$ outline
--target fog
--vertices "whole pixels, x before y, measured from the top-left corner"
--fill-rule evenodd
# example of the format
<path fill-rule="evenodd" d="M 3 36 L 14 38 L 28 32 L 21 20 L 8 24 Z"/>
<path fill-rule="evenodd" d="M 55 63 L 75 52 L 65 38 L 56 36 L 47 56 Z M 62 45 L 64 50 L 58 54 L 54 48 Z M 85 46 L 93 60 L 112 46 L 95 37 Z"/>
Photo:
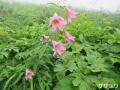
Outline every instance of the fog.
<path fill-rule="evenodd" d="M 69 5 L 74 7 L 87 9 L 90 10 L 101 10 L 113 12 L 118 12 L 116 11 L 120 10 L 120 0 L 15 0 L 13 1 L 22 2 L 26 2 L 40 4 L 44 4 L 49 2 L 53 2 L 58 3 L 61 5 Z"/>

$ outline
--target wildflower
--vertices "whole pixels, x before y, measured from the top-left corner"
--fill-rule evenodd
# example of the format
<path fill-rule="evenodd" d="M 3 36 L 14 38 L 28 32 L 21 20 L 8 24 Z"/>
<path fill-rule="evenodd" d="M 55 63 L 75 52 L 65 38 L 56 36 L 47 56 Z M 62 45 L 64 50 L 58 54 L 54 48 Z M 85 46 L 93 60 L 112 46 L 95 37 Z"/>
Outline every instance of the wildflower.
<path fill-rule="evenodd" d="M 27 69 L 25 69 L 25 78 L 26 80 L 31 79 L 33 78 L 31 77 L 35 74 Z"/>
<path fill-rule="evenodd" d="M 61 55 L 61 51 L 64 50 L 66 50 L 65 46 L 66 45 L 61 42 L 62 41 L 57 42 L 53 40 L 52 39 L 53 49 L 54 53 L 53 56 L 56 55 L 57 52 L 60 56 Z"/>
<path fill-rule="evenodd" d="M 65 40 L 69 42 L 67 43 L 70 43 L 70 40 L 74 41 L 75 37 L 72 36 L 69 32 L 65 31 L 64 32 Z"/>
<path fill-rule="evenodd" d="M 67 24 L 67 22 L 60 16 L 59 16 L 55 13 L 53 17 L 51 17 L 50 21 L 50 25 L 52 25 L 52 31 L 54 32 L 58 26 L 59 30 L 63 31 L 63 30 L 62 26 Z"/>
<path fill-rule="evenodd" d="M 78 13 L 66 7 L 66 10 L 68 18 L 68 22 L 71 22 L 71 18 L 76 18 L 76 16 Z"/>
<path fill-rule="evenodd" d="M 43 40 L 50 41 L 49 36 L 45 36 L 43 33 L 41 40 L 40 38 L 40 41 L 45 41 Z"/>

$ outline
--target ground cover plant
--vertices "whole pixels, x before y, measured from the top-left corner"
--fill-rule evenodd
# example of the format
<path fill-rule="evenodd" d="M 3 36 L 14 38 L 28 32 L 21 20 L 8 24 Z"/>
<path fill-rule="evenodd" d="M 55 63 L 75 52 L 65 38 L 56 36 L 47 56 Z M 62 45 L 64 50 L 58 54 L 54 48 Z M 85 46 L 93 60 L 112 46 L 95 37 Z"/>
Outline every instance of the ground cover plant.
<path fill-rule="evenodd" d="M 119 90 L 120 80 L 120 27 L 119 22 L 120 24 L 119 18 L 120 18 L 119 14 L 114 14 L 106 12 L 93 12 L 83 11 L 78 9 L 74 9 L 71 7 L 61 7 L 50 4 L 48 5 L 41 5 L 14 3 L 9 3 L 1 2 L 0 5 L 0 90 Z M 104 83 L 105 85 L 100 86 Z"/>

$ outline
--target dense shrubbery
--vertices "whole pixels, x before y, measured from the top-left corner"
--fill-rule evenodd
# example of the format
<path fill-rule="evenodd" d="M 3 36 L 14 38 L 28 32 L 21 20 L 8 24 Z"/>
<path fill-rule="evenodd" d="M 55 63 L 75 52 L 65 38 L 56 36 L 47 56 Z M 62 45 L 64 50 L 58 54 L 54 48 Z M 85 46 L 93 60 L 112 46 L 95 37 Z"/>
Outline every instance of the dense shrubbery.
<path fill-rule="evenodd" d="M 120 18 L 119 15 L 111 15 L 110 13 L 96 12 L 92 14 L 84 11 L 79 11 L 80 13 L 77 18 L 72 20 L 73 21 L 64 27 L 65 30 L 69 31 L 72 35 L 76 37 L 74 42 L 72 42 L 66 45 L 67 50 L 62 52 L 62 56 L 57 55 L 53 56 L 52 46 L 51 43 L 46 44 L 39 41 L 43 33 L 48 36 L 49 36 L 54 40 L 60 40 L 64 42 L 64 36 L 61 34 L 62 32 L 58 30 L 53 33 L 51 31 L 51 27 L 47 24 L 49 24 L 49 19 L 56 11 L 60 15 L 66 18 L 66 14 L 64 9 L 54 7 L 46 5 L 39 5 L 41 6 L 31 4 L 25 5 L 27 4 L 20 4 L 16 3 L 12 4 L 0 3 L 0 84 L 0 90 L 32 90 L 32 86 L 34 90 L 95 90 L 99 88 L 99 84 L 120 84 L 120 53 L 120 28 L 118 19 Z M 31 80 L 25 80 L 25 70 L 26 68 L 30 69 L 35 74 Z M 107 89 L 112 87 L 106 87 Z"/>

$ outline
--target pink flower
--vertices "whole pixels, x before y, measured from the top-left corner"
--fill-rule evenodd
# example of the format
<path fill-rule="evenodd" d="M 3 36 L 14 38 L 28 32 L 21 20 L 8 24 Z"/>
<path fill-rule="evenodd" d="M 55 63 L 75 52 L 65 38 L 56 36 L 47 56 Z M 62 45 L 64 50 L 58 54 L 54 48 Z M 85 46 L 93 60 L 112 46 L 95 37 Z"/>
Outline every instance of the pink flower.
<path fill-rule="evenodd" d="M 49 36 L 46 36 L 43 34 L 41 39 L 39 40 L 42 41 L 47 40 L 47 41 L 51 40 L 49 38 Z"/>
<path fill-rule="evenodd" d="M 71 22 L 71 18 L 76 18 L 76 16 L 78 13 L 74 11 L 70 10 L 72 9 L 66 8 L 66 10 L 68 17 L 68 22 Z"/>
<path fill-rule="evenodd" d="M 33 78 L 31 77 L 35 74 L 27 69 L 25 69 L 25 76 L 26 80 L 31 79 Z"/>
<path fill-rule="evenodd" d="M 53 56 L 56 55 L 57 52 L 60 56 L 61 55 L 61 51 L 64 50 L 66 50 L 65 46 L 66 45 L 61 42 L 62 41 L 57 42 L 53 40 L 52 39 L 53 49 L 54 53 Z"/>
<path fill-rule="evenodd" d="M 59 16 L 55 13 L 53 17 L 51 17 L 50 21 L 50 25 L 52 25 L 52 31 L 54 32 L 58 26 L 59 30 L 63 31 L 63 30 L 62 26 L 67 24 L 67 22 L 60 16 Z"/>
<path fill-rule="evenodd" d="M 70 34 L 68 33 L 70 32 L 64 31 L 65 40 L 69 42 L 67 43 L 70 43 L 70 40 L 74 41 L 75 37 L 74 37 Z"/>

